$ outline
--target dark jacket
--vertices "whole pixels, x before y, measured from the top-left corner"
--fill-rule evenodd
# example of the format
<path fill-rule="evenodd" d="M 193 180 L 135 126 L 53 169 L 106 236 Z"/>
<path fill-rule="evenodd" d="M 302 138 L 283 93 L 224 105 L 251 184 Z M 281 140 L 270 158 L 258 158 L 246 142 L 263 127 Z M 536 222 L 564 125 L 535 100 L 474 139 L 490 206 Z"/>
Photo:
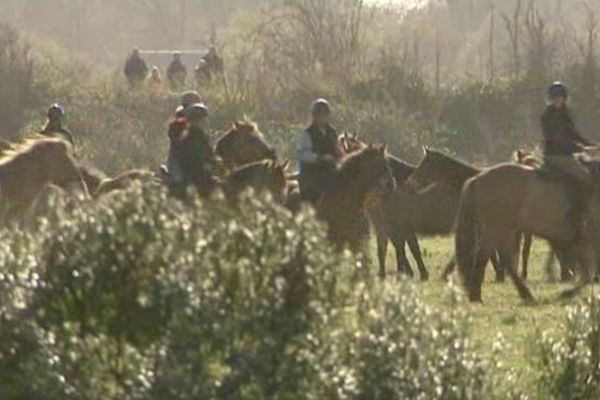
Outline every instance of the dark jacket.
<path fill-rule="evenodd" d="M 580 135 L 576 128 L 570 112 L 567 108 L 557 110 L 550 105 L 544 111 L 541 118 L 541 122 L 544 140 L 544 156 L 568 156 L 582 151 L 584 147 L 590 145 L 590 141 Z"/>
<path fill-rule="evenodd" d="M 130 57 L 127 61 L 124 70 L 126 77 L 131 81 L 136 80 L 140 80 L 138 81 L 144 80 L 147 76 L 149 71 L 147 66 L 144 60 L 138 57 Z"/>
<path fill-rule="evenodd" d="M 197 184 L 203 180 L 206 176 L 210 165 L 214 163 L 215 159 L 212 147 L 209 138 L 203 130 L 196 128 L 191 128 L 186 130 L 179 139 L 174 144 L 174 152 L 180 166 L 183 180 L 185 184 Z"/>
<path fill-rule="evenodd" d="M 329 126 L 323 131 L 319 129 L 314 125 L 311 125 L 306 131 L 309 135 L 311 140 L 314 152 L 320 156 L 331 156 L 334 160 L 338 160 L 341 158 L 342 154 L 338 141 L 338 135 L 333 127 Z"/>
<path fill-rule="evenodd" d="M 75 144 L 72 133 L 62 126 L 57 124 L 47 123 L 44 127 L 39 133 L 42 135 L 50 137 L 58 137 L 67 141 L 75 148 Z"/>
<path fill-rule="evenodd" d="M 167 77 L 172 83 L 177 82 L 184 81 L 187 75 L 187 67 L 179 60 L 173 60 L 167 69 Z"/>

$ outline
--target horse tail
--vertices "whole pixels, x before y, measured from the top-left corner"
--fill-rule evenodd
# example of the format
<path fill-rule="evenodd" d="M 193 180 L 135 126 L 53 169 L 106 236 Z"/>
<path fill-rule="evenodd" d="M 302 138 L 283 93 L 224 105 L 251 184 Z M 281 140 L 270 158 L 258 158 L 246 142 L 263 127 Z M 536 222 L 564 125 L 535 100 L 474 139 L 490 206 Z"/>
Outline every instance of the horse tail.
<path fill-rule="evenodd" d="M 465 186 L 458 212 L 456 224 L 455 249 L 457 265 L 465 287 L 471 301 L 481 301 L 481 285 L 478 278 L 483 275 L 484 271 L 479 269 L 485 268 L 485 263 L 480 262 L 479 236 L 481 233 L 483 226 L 477 212 L 476 191 L 476 187 L 472 182 L 468 182 Z"/>

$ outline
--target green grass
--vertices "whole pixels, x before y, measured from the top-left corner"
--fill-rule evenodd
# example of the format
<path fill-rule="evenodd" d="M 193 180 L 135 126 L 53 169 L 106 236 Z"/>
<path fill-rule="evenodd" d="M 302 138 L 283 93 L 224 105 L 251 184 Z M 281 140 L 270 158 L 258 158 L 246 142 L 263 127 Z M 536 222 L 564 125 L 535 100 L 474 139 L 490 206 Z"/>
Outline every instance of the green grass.
<path fill-rule="evenodd" d="M 547 246 L 539 240 L 534 243 L 530 264 L 528 283 L 537 301 L 536 305 L 526 305 L 520 299 L 515 288 L 508 278 L 505 284 L 496 283 L 493 271 L 490 265 L 487 271 L 485 284 L 483 288 L 484 305 L 466 305 L 467 312 L 472 324 L 473 336 L 482 354 L 490 353 L 497 335 L 502 335 L 507 345 L 503 362 L 525 376 L 532 377 L 526 358 L 531 357 L 530 346 L 545 331 L 556 333 L 563 331 L 568 306 L 577 303 L 581 298 L 567 301 L 560 299 L 560 294 L 570 284 L 550 283 L 544 267 L 548 251 Z M 433 307 L 442 310 L 452 306 L 448 299 L 448 283 L 441 279 L 443 269 L 452 254 L 453 239 L 444 237 L 421 240 L 424 260 L 431 275 L 430 282 L 417 283 L 419 289 L 428 303 Z M 395 259 L 393 255 L 388 255 L 387 267 L 389 272 L 395 271 Z M 455 274 L 450 278 L 460 287 L 459 277 Z M 411 264 L 416 272 L 416 266 L 411 258 Z M 388 279 L 395 279 L 394 275 L 390 275 Z M 591 287 L 590 292 L 595 289 Z"/>

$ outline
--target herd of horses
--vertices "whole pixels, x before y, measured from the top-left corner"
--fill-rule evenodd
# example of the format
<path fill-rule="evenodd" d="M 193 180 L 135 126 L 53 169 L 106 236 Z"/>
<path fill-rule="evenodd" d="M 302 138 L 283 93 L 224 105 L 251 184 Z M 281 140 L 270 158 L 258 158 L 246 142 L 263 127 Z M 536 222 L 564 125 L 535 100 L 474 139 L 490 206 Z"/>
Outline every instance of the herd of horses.
<path fill-rule="evenodd" d="M 581 233 L 567 217 L 570 201 L 562 183 L 539 170 L 528 154 L 519 152 L 517 161 L 482 169 L 467 164 L 440 151 L 426 149 L 422 162 L 417 167 L 389 154 L 385 146 L 364 143 L 353 135 L 341 134 L 338 141 L 345 154 L 315 207 L 317 216 L 325 222 L 330 239 L 336 247 L 360 250 L 372 226 L 377 238 L 377 251 L 380 277 L 385 278 L 388 242 L 395 246 L 398 274 L 415 275 L 404 248 L 409 247 L 423 281 L 429 278 L 418 241 L 420 236 L 455 234 L 456 253 L 444 270 L 444 279 L 457 267 L 470 300 L 476 302 L 482 301 L 481 290 L 486 266 L 490 261 L 500 282 L 508 274 L 523 300 L 532 301 L 533 297 L 526 283 L 529 252 L 533 236 L 546 239 L 560 259 L 563 276 L 566 280 L 576 268 L 580 282 L 563 295 L 575 295 L 593 280 L 596 269 L 596 238 L 600 224 L 600 160 L 592 149 L 584 161 L 588 166 L 595 181 L 590 220 Z M 34 138 L 17 145 L 5 142 L 0 143 L 0 203 L 5 214 L 16 215 L 29 210 L 50 186 L 70 190 L 74 187 L 93 198 L 100 198 L 129 187 L 133 182 L 169 184 L 165 171 L 133 170 L 111 177 L 75 159 L 70 145 L 60 139 Z M 255 124 L 240 120 L 216 142 L 215 153 L 223 163 L 205 196 L 219 190 L 232 206 L 236 207 L 240 194 L 247 189 L 270 192 L 272 199 L 296 213 L 301 206 L 297 175 L 288 172 L 289 162 L 278 160 L 276 153 L 266 142 Z M 517 271 L 522 241 L 523 245 L 523 269 L 521 275 Z"/>

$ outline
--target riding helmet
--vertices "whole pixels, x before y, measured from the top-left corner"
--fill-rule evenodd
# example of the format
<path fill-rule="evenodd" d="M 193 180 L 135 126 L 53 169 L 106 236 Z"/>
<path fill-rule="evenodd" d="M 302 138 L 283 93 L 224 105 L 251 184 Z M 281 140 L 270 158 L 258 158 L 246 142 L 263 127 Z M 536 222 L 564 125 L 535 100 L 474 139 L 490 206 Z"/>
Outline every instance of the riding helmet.
<path fill-rule="evenodd" d="M 331 111 L 331 106 L 329 102 L 325 99 L 323 98 L 319 98 L 312 103 L 311 110 L 312 115 L 329 114 Z"/>
<path fill-rule="evenodd" d="M 64 108 L 60 105 L 56 103 L 51 106 L 50 107 L 47 112 L 47 117 L 52 120 L 57 118 L 64 117 L 65 116 L 65 112 Z"/>
<path fill-rule="evenodd" d="M 555 82 L 549 87 L 548 92 L 548 97 L 551 98 L 556 98 L 560 97 L 567 98 L 568 96 L 568 91 L 565 85 L 558 81 L 556 82 Z"/>
<path fill-rule="evenodd" d="M 183 93 L 180 98 L 180 104 L 185 107 L 193 104 L 197 104 L 202 102 L 202 98 L 198 92 L 194 90 L 190 90 Z"/>
<path fill-rule="evenodd" d="M 208 117 L 208 109 L 206 105 L 202 103 L 198 103 L 187 106 L 185 109 L 184 114 L 185 118 L 189 121 L 202 119 Z"/>

